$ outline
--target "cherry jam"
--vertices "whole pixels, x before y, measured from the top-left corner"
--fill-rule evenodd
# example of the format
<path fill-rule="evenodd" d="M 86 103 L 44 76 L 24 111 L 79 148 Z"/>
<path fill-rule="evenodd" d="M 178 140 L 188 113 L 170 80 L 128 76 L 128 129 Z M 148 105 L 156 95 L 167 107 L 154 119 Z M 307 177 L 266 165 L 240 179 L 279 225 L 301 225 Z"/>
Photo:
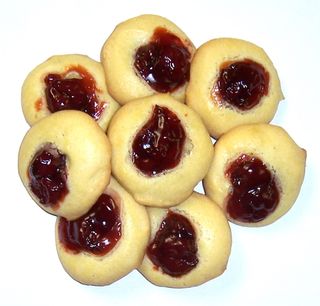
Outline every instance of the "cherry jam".
<path fill-rule="evenodd" d="M 67 184 L 66 183 L 67 179 L 66 156 L 60 152 L 50 144 L 38 151 L 31 162 L 28 171 L 28 175 L 30 182 L 30 187 L 32 191 L 37 197 L 40 203 L 46 206 L 49 206 L 54 209 L 58 208 L 60 203 L 64 198 L 68 192 Z"/>
<path fill-rule="evenodd" d="M 135 166 L 144 174 L 150 176 L 156 175 L 166 170 L 172 169 L 179 164 L 182 154 L 186 137 L 184 129 L 178 117 L 166 107 L 155 105 L 152 116 L 137 134 L 134 139 L 132 146 L 132 160 Z"/>
<path fill-rule="evenodd" d="M 102 194 L 98 199 L 89 212 L 76 220 L 70 221 L 64 218 L 61 218 L 58 226 L 59 239 L 66 249 L 76 254 L 80 252 L 88 252 L 95 255 L 102 256 L 106 254 L 113 249 L 121 237 L 121 226 L 120 211 L 112 197 L 106 194 Z"/>
<path fill-rule="evenodd" d="M 243 59 L 245 60 L 228 63 L 224 63 L 220 69 L 220 72 L 214 88 L 214 93 L 218 98 L 220 100 L 242 111 L 246 111 L 251 109 L 259 103 L 262 97 L 268 94 L 269 82 L 269 75 L 262 65 L 253 61 L 248 59 Z"/>
<path fill-rule="evenodd" d="M 97 97 L 96 92 L 97 90 L 95 80 L 85 69 L 80 66 L 75 67 L 71 67 L 65 75 L 55 74 L 48 74 L 44 80 L 46 86 L 45 93 L 48 108 L 51 113 L 63 110 L 78 110 L 86 113 L 96 120 L 98 120 L 102 112 L 103 108 Z M 66 77 L 69 72 L 74 72 L 78 74 L 79 78 L 74 77 L 70 78 Z"/>
<path fill-rule="evenodd" d="M 160 27 L 155 29 L 149 43 L 138 48 L 135 55 L 134 64 L 136 71 L 152 88 L 158 92 L 165 93 L 172 92 L 189 81 L 190 73 L 190 68 L 191 54 L 179 37 L 171 33 L 164 28 Z"/>
<path fill-rule="evenodd" d="M 182 215 L 169 210 L 167 216 L 162 222 L 152 242 L 147 246 L 147 255 L 156 267 L 161 268 L 163 272 L 171 276 L 176 277 L 184 275 L 193 269 L 198 264 L 196 236 L 193 226 L 187 218 Z"/>
<path fill-rule="evenodd" d="M 249 155 L 243 154 L 229 165 L 226 171 L 226 175 L 229 179 L 232 186 L 232 190 L 227 200 L 227 212 L 232 219 L 242 222 L 256 223 L 263 220 L 275 210 L 279 202 L 279 192 L 274 175 L 268 169 L 259 158 Z"/>

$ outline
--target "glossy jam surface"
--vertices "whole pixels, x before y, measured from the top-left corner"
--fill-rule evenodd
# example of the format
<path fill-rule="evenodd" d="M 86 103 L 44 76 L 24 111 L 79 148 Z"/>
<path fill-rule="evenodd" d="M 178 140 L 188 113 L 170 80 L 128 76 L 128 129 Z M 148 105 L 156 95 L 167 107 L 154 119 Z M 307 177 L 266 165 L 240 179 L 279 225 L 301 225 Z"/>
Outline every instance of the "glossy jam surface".
<path fill-rule="evenodd" d="M 112 197 L 106 194 L 102 194 L 87 214 L 73 221 L 69 221 L 65 218 L 61 218 L 58 226 L 59 238 L 64 247 L 74 253 L 84 252 L 88 252 L 98 256 L 102 256 L 109 252 L 114 247 L 121 237 L 121 226 L 120 211 Z"/>
<path fill-rule="evenodd" d="M 147 254 L 151 261 L 152 261 L 156 268 L 161 268 L 163 272 L 171 276 L 176 277 L 182 276 L 192 270 L 198 263 L 196 236 L 194 228 L 188 219 L 182 215 L 169 210 L 169 211 L 166 217 L 162 222 L 152 242 L 147 246 Z"/>
<path fill-rule="evenodd" d="M 229 165 L 226 171 L 226 175 L 229 179 L 232 185 L 232 191 L 229 195 L 227 202 L 227 212 L 232 219 L 242 222 L 255 223 L 263 220 L 275 210 L 279 202 L 279 192 L 275 178 L 273 174 L 259 158 L 249 155 L 243 154 Z"/>
<path fill-rule="evenodd" d="M 155 31 L 149 43 L 138 48 L 135 55 L 134 66 L 138 74 L 155 90 L 162 93 L 172 92 L 189 81 L 190 73 L 190 66 L 191 54 L 179 37 L 171 33 L 164 28 L 159 27 Z"/>
<path fill-rule="evenodd" d="M 184 129 L 176 115 L 168 109 L 168 108 L 156 105 L 153 110 L 152 116 L 137 134 L 134 139 L 132 146 L 132 159 L 135 166 L 143 173 L 149 176 L 156 175 L 166 170 L 172 169 L 179 164 L 182 154 L 186 137 Z"/>
<path fill-rule="evenodd" d="M 48 74 L 44 80 L 46 86 L 45 93 L 48 109 L 52 113 L 62 110 L 78 110 L 86 113 L 97 120 L 101 115 L 103 108 L 96 95 L 97 90 L 95 80 L 85 69 L 80 66 L 75 67 L 71 67 L 65 75 L 55 74 Z M 77 74 L 77 77 L 68 77 L 66 76 L 71 73 Z"/>
<path fill-rule="evenodd" d="M 268 94 L 269 82 L 269 75 L 262 65 L 253 61 L 248 59 L 243 59 L 245 60 L 228 63 L 224 63 L 220 69 L 220 72 L 214 88 L 214 94 L 224 103 L 226 103 L 242 111 L 250 110 L 259 103 L 262 97 Z"/>
<path fill-rule="evenodd" d="M 32 191 L 37 197 L 40 203 L 46 206 L 49 206 L 54 209 L 59 207 L 59 204 L 64 198 L 68 192 L 67 184 L 66 183 L 67 179 L 66 156 L 57 150 L 56 148 L 49 144 L 47 144 L 40 150 L 35 155 L 29 166 L 28 175 L 30 182 L 30 187 Z"/>

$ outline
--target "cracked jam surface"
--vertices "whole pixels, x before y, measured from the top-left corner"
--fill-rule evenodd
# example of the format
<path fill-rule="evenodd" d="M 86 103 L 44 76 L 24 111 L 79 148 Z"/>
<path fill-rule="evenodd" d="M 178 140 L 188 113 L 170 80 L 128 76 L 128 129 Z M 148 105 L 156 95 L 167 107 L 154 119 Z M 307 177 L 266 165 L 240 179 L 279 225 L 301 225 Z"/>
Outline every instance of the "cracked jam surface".
<path fill-rule="evenodd" d="M 213 90 L 213 94 L 220 100 L 222 104 L 226 103 L 242 111 L 247 111 L 258 105 L 262 97 L 268 95 L 269 81 L 269 75 L 262 65 L 253 61 L 248 59 L 243 59 L 245 60 L 228 63 L 223 63 L 220 69 L 219 75 Z"/>
<path fill-rule="evenodd" d="M 96 93 L 97 89 L 95 80 L 83 67 L 79 66 L 75 67 L 72 67 L 68 69 L 67 73 L 75 73 L 80 77 L 68 77 L 58 74 L 48 74 L 44 80 L 46 86 L 45 93 L 48 108 L 51 113 L 63 110 L 78 110 L 86 113 L 96 120 L 98 120 L 103 110 L 103 107 L 99 101 Z"/>
<path fill-rule="evenodd" d="M 149 245 L 147 249 L 147 254 L 151 261 L 152 261 L 156 268 L 161 268 L 163 272 L 171 276 L 176 277 L 184 275 L 193 269 L 198 264 L 199 260 L 197 256 L 197 252 L 196 233 L 190 221 L 182 215 L 169 210 L 166 216 L 162 222 L 153 240 Z"/>
<path fill-rule="evenodd" d="M 49 206 L 54 209 L 58 208 L 60 203 L 68 192 L 67 181 L 66 156 L 63 154 L 56 148 L 50 144 L 47 144 L 36 153 L 28 168 L 28 175 L 30 182 L 30 187 L 32 191 L 36 196 L 41 204 L 45 206 Z"/>
<path fill-rule="evenodd" d="M 135 55 L 134 62 L 134 66 L 138 74 L 156 91 L 162 93 L 172 92 L 185 84 L 189 80 L 190 74 L 190 66 L 191 54 L 179 37 L 168 31 L 165 28 L 159 27 L 154 32 L 149 43 L 138 48 Z"/>
<path fill-rule="evenodd" d="M 101 256 L 106 254 L 113 249 L 121 237 L 121 227 L 120 212 L 118 207 L 112 197 L 106 194 L 102 194 L 90 210 L 84 215 L 76 220 L 70 221 L 64 218 L 61 218 L 58 226 L 59 237 L 60 241 L 66 249 L 72 251 L 73 253 L 86 252 Z"/>
<path fill-rule="evenodd" d="M 273 174 L 259 158 L 249 155 L 244 154 L 239 156 L 236 160 L 230 163 L 225 174 L 232 186 L 232 190 L 227 199 L 227 204 L 226 206 L 228 215 L 233 219 L 242 222 L 255 223 L 263 220 L 268 216 L 276 209 L 279 202 L 280 194 Z"/>
<path fill-rule="evenodd" d="M 181 159 L 186 137 L 184 129 L 178 117 L 166 107 L 155 105 L 151 117 L 148 121 L 137 134 L 134 139 L 132 146 L 132 160 L 135 166 L 143 173 L 149 176 L 156 175 L 166 170 L 172 169 L 178 165 Z"/>

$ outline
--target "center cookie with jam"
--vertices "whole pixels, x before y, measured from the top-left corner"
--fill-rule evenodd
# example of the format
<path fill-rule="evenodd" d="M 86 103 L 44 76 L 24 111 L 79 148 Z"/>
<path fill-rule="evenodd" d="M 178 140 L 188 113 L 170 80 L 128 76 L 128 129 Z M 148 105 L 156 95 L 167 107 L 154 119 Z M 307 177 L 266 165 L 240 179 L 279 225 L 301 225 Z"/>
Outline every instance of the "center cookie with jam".
<path fill-rule="evenodd" d="M 123 106 L 115 115 L 108 130 L 108 134 L 112 147 L 112 170 L 114 174 L 124 187 L 128 189 L 139 203 L 152 206 L 170 206 L 175 205 L 188 197 L 192 192 L 194 188 L 207 172 L 213 156 L 213 146 L 209 135 L 200 118 L 193 110 L 166 94 L 160 94 L 136 100 Z"/>

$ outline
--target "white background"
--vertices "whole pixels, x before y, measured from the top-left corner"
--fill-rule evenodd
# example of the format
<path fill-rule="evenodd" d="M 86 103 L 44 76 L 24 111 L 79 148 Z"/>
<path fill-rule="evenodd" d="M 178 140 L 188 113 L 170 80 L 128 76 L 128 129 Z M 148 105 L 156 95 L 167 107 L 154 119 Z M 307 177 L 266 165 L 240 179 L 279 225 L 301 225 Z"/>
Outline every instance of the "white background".
<path fill-rule="evenodd" d="M 112 305 L 247 305 L 277 305 L 281 306 L 320 305 L 320 234 L 319 227 L 320 205 L 319 189 L 320 155 L 319 143 L 320 43 L 320 1 L 315 1 L 239 1 L 135 1 L 54 0 L 0 1 L 0 98 L 1 163 L 0 258 L 0 305 Z M 187 33 L 196 46 L 216 37 L 235 37 L 249 40 L 263 47 L 272 59 L 278 71 L 285 96 L 273 121 L 286 129 L 300 146 L 304 147 L 308 153 L 306 176 L 299 198 L 288 214 L 272 225 L 262 228 L 248 228 L 232 225 L 233 247 L 227 271 L 220 277 L 196 288 L 178 290 L 157 287 L 149 283 L 136 271 L 108 287 L 93 287 L 81 285 L 70 278 L 63 270 L 56 254 L 54 239 L 54 217 L 45 213 L 34 204 L 27 194 L 17 174 L 17 154 L 21 140 L 28 128 L 21 111 L 20 98 L 21 85 L 28 72 L 51 55 L 69 53 L 84 53 L 98 60 L 102 45 L 117 23 L 143 13 L 159 14 L 172 20 Z"/>

